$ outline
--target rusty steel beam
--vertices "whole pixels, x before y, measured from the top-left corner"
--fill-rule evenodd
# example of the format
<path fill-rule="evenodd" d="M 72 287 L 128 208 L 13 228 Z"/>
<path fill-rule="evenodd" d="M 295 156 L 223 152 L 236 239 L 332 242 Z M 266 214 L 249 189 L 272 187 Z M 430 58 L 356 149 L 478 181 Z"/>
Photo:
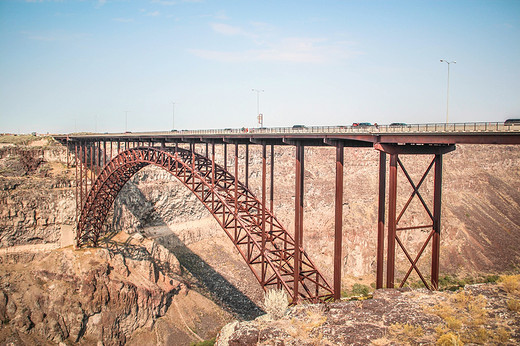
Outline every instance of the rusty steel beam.
<path fill-rule="evenodd" d="M 274 214 L 274 166 L 275 162 L 274 157 L 274 145 L 271 145 L 270 160 L 270 208 L 269 206 L 270 212 Z M 272 232 L 272 222 L 270 231 Z"/>
<path fill-rule="evenodd" d="M 265 142 L 262 146 L 262 198 L 262 216 L 261 220 L 262 238 L 262 249 L 263 263 L 265 263 L 265 259 L 266 239 L 267 238 L 265 225 L 266 223 L 266 169 L 267 171 L 266 164 L 266 146 Z M 266 269 L 264 265 L 262 265 L 262 285 L 265 285 Z"/>
<path fill-rule="evenodd" d="M 377 253 L 377 259 L 376 266 L 377 264 L 376 275 L 376 289 L 383 288 L 383 281 L 384 259 L 384 237 L 385 215 L 386 189 L 386 153 L 382 151 L 380 152 L 379 169 L 379 184 L 378 207 L 378 220 Z"/>
<path fill-rule="evenodd" d="M 332 289 L 300 246 L 295 247 L 295 241 L 274 216 L 247 188 L 221 166 L 215 165 L 214 154 L 211 160 L 190 150 L 175 148 L 159 149 L 145 146 L 130 149 L 121 153 L 103 168 L 89 192 L 78 223 L 78 246 L 89 244 L 96 246 L 103 233 L 103 224 L 118 193 L 125 183 L 142 168 L 150 164 L 164 168 L 179 179 L 186 187 L 190 189 L 211 213 L 234 244 L 264 289 L 273 285 L 285 288 L 290 294 L 292 300 L 308 300 L 331 299 Z M 297 277 L 299 292 L 294 293 L 294 270 L 298 271 Z M 258 222 L 257 216 L 261 210 L 264 214 L 262 222 Z M 273 230 L 266 236 L 267 225 L 273 223 L 268 227 Z M 264 163 L 264 177 L 266 177 L 266 163 Z M 234 157 L 238 157 L 237 146 Z M 299 258 L 296 262 L 296 252 Z M 234 197 L 236 202 L 232 203 Z"/>
<path fill-rule="evenodd" d="M 294 272 L 294 280 L 293 278 L 294 290 L 293 303 L 297 304 L 299 300 L 299 286 L 301 266 L 301 249 L 303 241 L 303 227 L 302 223 L 303 219 L 303 197 L 304 177 L 302 173 L 304 172 L 304 149 L 301 143 L 297 142 L 296 145 L 295 178 L 295 233 Z"/>
<path fill-rule="evenodd" d="M 245 144 L 245 185 L 248 189 L 249 187 L 249 144 Z"/>
<path fill-rule="evenodd" d="M 388 219 L 387 262 L 387 288 L 394 288 L 395 254 L 396 226 L 396 213 L 397 191 L 397 164 L 398 154 L 390 154 L 390 161 L 389 184 L 389 206 Z"/>
<path fill-rule="evenodd" d="M 441 220 L 441 204 L 442 182 L 442 155 L 435 155 L 434 188 L 434 195 L 433 230 L 434 232 L 432 242 L 432 252 L 431 275 L 431 282 L 433 289 L 437 290 L 438 288 L 440 256 L 440 242 Z"/>
<path fill-rule="evenodd" d="M 75 202 L 76 208 L 75 223 L 79 222 L 78 221 L 78 215 L 79 211 L 78 202 L 79 195 L 78 194 L 78 181 L 79 183 L 78 176 L 78 144 L 74 142 L 74 150 L 75 154 L 74 158 L 75 162 Z"/>
<path fill-rule="evenodd" d="M 343 199 L 343 180 L 344 158 L 344 150 L 343 143 L 338 143 L 336 146 L 336 171 L 335 194 L 335 223 L 334 246 L 334 273 L 333 275 L 334 279 L 333 283 L 334 299 L 338 301 L 341 297 L 341 284 L 342 250 L 342 239 Z"/>

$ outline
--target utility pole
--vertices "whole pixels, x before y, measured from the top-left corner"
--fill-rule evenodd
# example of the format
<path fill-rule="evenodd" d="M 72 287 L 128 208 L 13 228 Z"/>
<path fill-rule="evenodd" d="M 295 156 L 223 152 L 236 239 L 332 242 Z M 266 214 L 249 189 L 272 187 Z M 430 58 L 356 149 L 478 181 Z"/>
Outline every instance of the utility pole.
<path fill-rule="evenodd" d="M 172 102 L 172 132 L 175 128 L 175 125 L 174 127 L 175 121 L 174 123 L 175 119 L 175 102 Z"/>
<path fill-rule="evenodd" d="M 446 119 L 446 125 L 449 121 L 449 90 L 450 72 L 450 64 L 452 63 L 456 63 L 456 61 L 448 61 L 444 59 L 442 59 L 440 60 L 441 64 L 443 62 L 447 63 L 447 68 L 448 66 L 447 73 L 447 100 Z"/>
<path fill-rule="evenodd" d="M 253 89 L 251 90 L 257 93 L 257 116 L 258 122 L 261 128 L 263 127 L 263 114 L 260 114 L 259 109 L 259 96 L 260 92 L 264 92 L 264 90 L 257 89 Z"/>

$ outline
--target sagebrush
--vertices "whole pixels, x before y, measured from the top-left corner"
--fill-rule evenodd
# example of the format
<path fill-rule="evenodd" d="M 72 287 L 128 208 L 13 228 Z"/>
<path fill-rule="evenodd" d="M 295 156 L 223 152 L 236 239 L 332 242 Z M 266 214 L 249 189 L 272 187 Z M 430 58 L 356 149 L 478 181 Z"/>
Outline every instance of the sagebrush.
<path fill-rule="evenodd" d="M 275 290 L 268 290 L 264 295 L 264 311 L 274 319 L 279 319 L 283 317 L 289 305 L 287 293 L 283 289 L 281 290 L 273 289 Z"/>

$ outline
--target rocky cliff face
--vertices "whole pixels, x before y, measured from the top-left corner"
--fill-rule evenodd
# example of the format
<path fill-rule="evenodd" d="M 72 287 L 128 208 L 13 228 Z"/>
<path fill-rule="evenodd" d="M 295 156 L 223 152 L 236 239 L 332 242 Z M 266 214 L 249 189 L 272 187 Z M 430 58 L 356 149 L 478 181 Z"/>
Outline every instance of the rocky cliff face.
<path fill-rule="evenodd" d="M 141 233 L 167 249 L 179 259 L 184 273 L 189 272 L 194 286 L 212 295 L 213 299 L 243 318 L 256 317 L 260 312 L 251 302 L 260 303 L 263 292 L 244 262 L 213 218 L 196 198 L 172 176 L 159 168 L 148 166 L 131 179 L 118 196 L 110 221 L 115 229 Z M 459 146 L 455 152 L 445 155 L 444 162 L 441 252 L 441 274 L 466 275 L 514 270 L 520 260 L 520 194 L 517 187 L 520 180 L 520 152 L 516 146 Z M 9 145 L 0 148 L 0 248 L 24 245 L 54 244 L 58 247 L 72 243 L 72 234 L 75 217 L 74 168 L 67 168 L 67 153 L 65 148 L 45 141 L 17 146 Z M 345 160 L 343 238 L 343 285 L 349 287 L 351 278 L 364 276 L 367 284 L 374 281 L 377 209 L 378 154 L 374 149 L 345 148 Z M 332 272 L 334 201 L 334 150 L 330 148 L 306 148 L 304 224 L 304 246 L 313 260 L 331 282 Z M 290 232 L 294 227 L 294 150 L 290 147 L 276 147 L 274 213 Z M 104 279 L 126 281 L 117 276 L 115 268 L 117 253 L 99 252 L 107 265 L 93 266 L 71 281 L 78 281 L 80 276 L 105 286 L 111 297 L 115 297 L 116 289 Z M 257 196 L 261 196 L 261 159 L 259 147 L 250 146 L 250 187 Z M 146 294 L 157 298 L 146 298 L 150 316 L 161 313 L 175 289 L 154 288 Z M 118 340 L 136 325 L 149 326 L 151 319 L 142 314 L 138 323 L 122 322 L 123 317 L 105 317 L 107 322 L 119 326 L 111 332 Z M 401 158 L 415 182 L 420 179 L 431 158 L 417 156 Z M 33 325 L 28 331 L 37 331 L 35 320 L 21 308 L 7 317 L 22 328 Z M 400 235 L 409 248 L 418 250 L 426 235 L 419 231 L 408 231 Z M 428 218 L 415 199 L 405 217 L 411 224 L 422 222 Z M 402 207 L 412 191 L 400 171 L 398 195 L 398 206 Z M 178 309 L 170 309 L 153 324 L 158 328 L 170 328 L 179 317 L 167 317 Z M 432 179 L 428 177 L 420 190 L 427 204 L 431 206 Z M 99 307 L 109 303 L 100 296 L 102 303 L 82 314 L 94 325 Z M 405 256 L 398 250 L 398 277 L 407 269 Z M 427 274 L 429 263 L 429 247 L 418 264 Z M 80 334 L 61 328 L 62 339 L 72 340 Z M 86 328 L 83 335 L 101 335 L 100 329 L 93 330 Z M 217 162 L 223 163 L 222 149 L 217 146 Z M 238 159 L 243 162 L 246 153 L 241 148 Z M 14 261 L 11 257 L 3 261 L 5 267 Z M 45 284 L 45 274 L 38 273 L 39 280 Z M 228 166 L 233 170 L 233 160 L 229 154 Z M 238 177 L 244 181 L 244 171 L 242 166 Z M 140 337 L 147 338 L 156 336 L 142 332 Z M 201 316 L 192 316 L 194 320 L 207 321 Z M 35 303 L 26 307 L 27 311 L 34 309 Z M 185 299 L 186 306 L 190 306 L 192 299 Z M 33 266 L 30 258 L 24 262 L 29 266 Z M 0 302 L 11 300 L 2 296 Z M 177 303 L 183 301 L 177 293 Z M 192 290 L 185 297 L 195 295 Z"/>
<path fill-rule="evenodd" d="M 45 254 L 30 255 L 24 254 L 0 256 L 0 319 L 3 325 L 0 335 L 0 342 L 32 344 L 53 344 L 61 342 L 70 343 L 95 344 L 100 341 L 105 345 L 119 345 L 133 341 L 132 334 L 154 330 L 156 322 L 167 315 L 172 306 L 183 302 L 190 293 L 183 278 L 179 262 L 168 250 L 154 242 L 138 236 L 126 239 L 120 235 L 111 241 L 109 248 L 80 250 L 64 249 Z M 204 336 L 212 336 L 228 316 L 202 297 L 192 300 L 193 309 L 204 305 L 209 318 L 214 319 L 213 323 L 198 328 L 198 332 Z M 177 344 L 195 339 L 178 317 L 175 321 L 161 321 L 177 332 Z M 193 325 L 195 319 L 181 316 L 183 320 Z"/>
<path fill-rule="evenodd" d="M 34 141 L 32 145 L 3 145 L 0 149 L 0 248 L 17 245 L 28 244 L 41 244 L 52 243 L 60 245 L 62 241 L 71 243 L 75 212 L 74 181 L 73 169 L 67 167 L 67 149 L 48 139 L 40 141 Z"/>

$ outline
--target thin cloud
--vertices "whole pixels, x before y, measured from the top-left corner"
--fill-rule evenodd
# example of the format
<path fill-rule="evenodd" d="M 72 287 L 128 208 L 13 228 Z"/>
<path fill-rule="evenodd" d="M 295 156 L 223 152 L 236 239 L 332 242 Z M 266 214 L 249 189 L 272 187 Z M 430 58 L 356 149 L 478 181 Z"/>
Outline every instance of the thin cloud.
<path fill-rule="evenodd" d="M 113 18 L 113 21 L 124 23 L 127 23 L 134 22 L 134 19 L 132 18 Z"/>
<path fill-rule="evenodd" d="M 146 13 L 146 16 L 151 16 L 155 17 L 160 15 L 160 12 L 158 11 L 152 11 L 154 12 L 150 12 Z"/>
<path fill-rule="evenodd" d="M 151 3 L 156 4 L 158 4 L 168 6 L 174 5 L 178 3 L 178 1 L 161 0 L 152 0 Z"/>
<path fill-rule="evenodd" d="M 244 31 L 239 27 L 221 23 L 211 23 L 211 28 L 216 32 L 220 34 L 232 36 L 237 35 L 246 35 L 246 32 Z"/>
<path fill-rule="evenodd" d="M 327 63 L 337 61 L 341 61 L 361 53 L 350 49 L 350 44 L 344 41 L 334 42 L 325 39 L 307 38 L 286 38 L 269 47 L 264 47 L 257 49 L 251 49 L 240 51 L 223 51 L 199 49 L 191 49 L 190 52 L 196 56 L 204 59 L 225 62 L 245 62 L 250 61 L 273 62 L 312 63 Z"/>
<path fill-rule="evenodd" d="M 22 31 L 21 34 L 27 39 L 32 40 L 49 42 L 64 41 L 75 41 L 85 39 L 90 35 L 84 34 L 79 34 L 59 32 L 36 32 Z"/>

